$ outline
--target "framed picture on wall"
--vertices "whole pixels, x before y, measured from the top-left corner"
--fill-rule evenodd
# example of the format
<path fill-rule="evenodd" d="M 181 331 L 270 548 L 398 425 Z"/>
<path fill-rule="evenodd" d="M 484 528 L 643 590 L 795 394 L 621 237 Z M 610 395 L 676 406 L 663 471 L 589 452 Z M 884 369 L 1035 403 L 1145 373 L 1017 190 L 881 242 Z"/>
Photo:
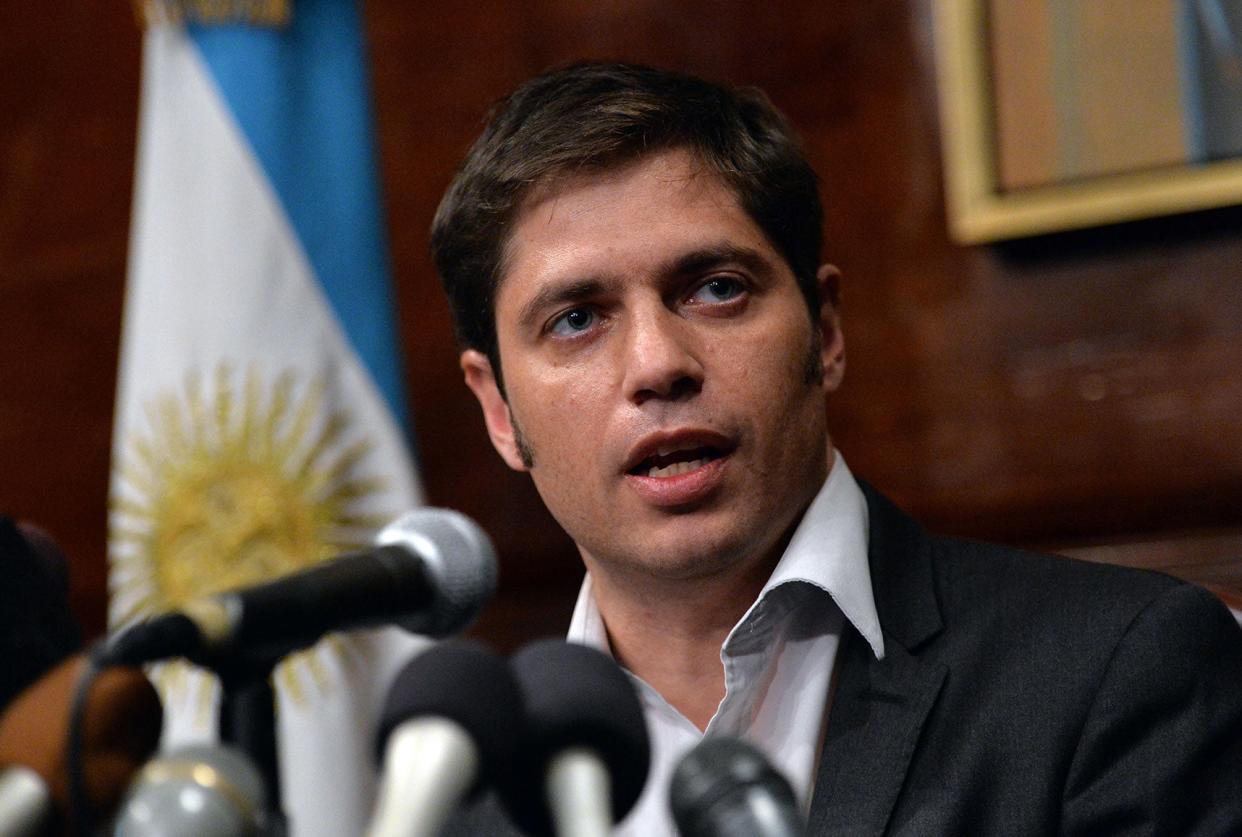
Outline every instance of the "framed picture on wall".
<path fill-rule="evenodd" d="M 949 228 L 953 239 L 968 245 L 1242 203 L 1242 0 L 933 0 L 938 84 Z"/>

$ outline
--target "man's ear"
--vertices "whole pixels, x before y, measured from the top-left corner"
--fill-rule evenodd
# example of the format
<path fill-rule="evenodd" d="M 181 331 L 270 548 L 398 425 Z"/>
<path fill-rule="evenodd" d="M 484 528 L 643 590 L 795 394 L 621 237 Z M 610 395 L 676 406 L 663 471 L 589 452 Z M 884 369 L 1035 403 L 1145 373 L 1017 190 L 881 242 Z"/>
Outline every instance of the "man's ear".
<path fill-rule="evenodd" d="M 509 467 L 518 471 L 527 471 L 517 444 L 515 431 L 509 406 L 499 390 L 491 363 L 486 355 L 473 349 L 462 351 L 460 362 L 467 385 L 478 399 L 492 444 Z"/>
<path fill-rule="evenodd" d="M 824 264 L 816 271 L 820 295 L 820 312 L 819 323 L 821 342 L 821 360 L 824 372 L 823 386 L 826 392 L 833 392 L 842 384 L 845 368 L 845 349 L 839 314 L 840 272 L 834 265 Z"/>

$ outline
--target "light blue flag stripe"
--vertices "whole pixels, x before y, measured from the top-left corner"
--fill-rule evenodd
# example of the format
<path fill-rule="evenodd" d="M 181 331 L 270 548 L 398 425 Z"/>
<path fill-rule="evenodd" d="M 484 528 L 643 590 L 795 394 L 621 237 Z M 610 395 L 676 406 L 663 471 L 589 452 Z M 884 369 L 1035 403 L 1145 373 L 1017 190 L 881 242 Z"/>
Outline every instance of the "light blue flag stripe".
<path fill-rule="evenodd" d="M 390 282 L 387 242 L 383 222 L 361 22 L 354 0 L 296 0 L 290 25 L 285 30 L 239 26 L 188 26 L 188 31 L 283 205 L 310 263 L 348 338 L 376 382 L 400 426 L 409 429 Z"/>

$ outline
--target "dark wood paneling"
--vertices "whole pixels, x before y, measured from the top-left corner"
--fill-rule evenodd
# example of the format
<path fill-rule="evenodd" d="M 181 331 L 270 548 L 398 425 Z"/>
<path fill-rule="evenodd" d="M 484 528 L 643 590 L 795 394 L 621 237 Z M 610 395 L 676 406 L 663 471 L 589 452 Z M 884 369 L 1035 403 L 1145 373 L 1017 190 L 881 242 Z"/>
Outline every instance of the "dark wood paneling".
<path fill-rule="evenodd" d="M 4 0 L 0 13 L 5 33 L 0 43 L 0 293 L 0 323 L 4 336 L 0 377 L 0 510 L 38 523 L 56 538 L 71 562 L 71 604 L 91 633 L 103 627 L 105 608 L 105 512 L 113 399 L 131 189 L 140 44 L 126 3 L 33 4 Z"/>
<path fill-rule="evenodd" d="M 583 57 L 616 57 L 655 63 L 764 88 L 800 128 L 825 185 L 827 254 L 845 273 L 844 317 L 850 368 L 845 389 L 830 405 L 834 434 L 853 468 L 938 530 L 1023 543 L 1065 545 L 1157 541 L 1173 545 L 1148 562 L 1242 590 L 1236 543 L 1242 500 L 1242 345 L 1242 213 L 1228 211 L 992 248 L 958 248 L 945 237 L 927 0 L 754 3 L 482 2 L 452 5 L 375 0 L 367 4 L 387 204 L 413 411 L 429 499 L 473 514 L 495 536 L 504 557 L 505 594 L 478 628 L 504 645 L 563 626 L 581 570 L 572 546 L 551 520 L 527 480 L 506 470 L 489 447 L 473 399 L 461 383 L 447 310 L 426 254 L 426 234 L 436 203 L 491 101 L 551 63 Z M 107 462 L 127 230 L 140 40 L 126 3 L 41 5 L 3 0 L 8 33 L 0 50 L 0 317 L 9 338 L 0 369 L 1 508 L 44 524 L 72 556 L 75 606 L 93 632 L 102 626 Z"/>

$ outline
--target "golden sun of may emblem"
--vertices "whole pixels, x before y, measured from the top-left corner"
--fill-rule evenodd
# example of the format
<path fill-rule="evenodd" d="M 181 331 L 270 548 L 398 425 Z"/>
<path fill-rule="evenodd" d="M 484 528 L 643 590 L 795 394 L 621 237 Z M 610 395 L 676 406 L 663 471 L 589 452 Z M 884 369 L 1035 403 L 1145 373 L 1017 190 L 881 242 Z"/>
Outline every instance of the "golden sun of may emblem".
<path fill-rule="evenodd" d="M 351 438 L 349 415 L 326 408 L 323 381 L 307 383 L 298 397 L 295 376 L 281 373 L 267 388 L 252 366 L 237 387 L 231 366 L 221 364 L 207 387 L 197 375 L 189 375 L 182 393 L 166 393 L 145 406 L 149 433 L 130 435 L 111 504 L 110 545 L 115 626 L 177 608 L 194 599 L 280 577 L 349 550 L 364 548 L 388 516 L 366 510 L 387 485 L 382 477 L 358 475 L 372 445 L 366 438 Z M 278 670 L 278 682 L 297 700 L 302 694 L 300 668 L 304 668 L 323 687 L 322 665 L 313 651 L 291 656 Z M 162 668 L 155 678 L 164 690 L 185 679 L 189 666 L 180 663 Z M 317 646 L 324 653 L 345 650 L 340 640 Z"/>

